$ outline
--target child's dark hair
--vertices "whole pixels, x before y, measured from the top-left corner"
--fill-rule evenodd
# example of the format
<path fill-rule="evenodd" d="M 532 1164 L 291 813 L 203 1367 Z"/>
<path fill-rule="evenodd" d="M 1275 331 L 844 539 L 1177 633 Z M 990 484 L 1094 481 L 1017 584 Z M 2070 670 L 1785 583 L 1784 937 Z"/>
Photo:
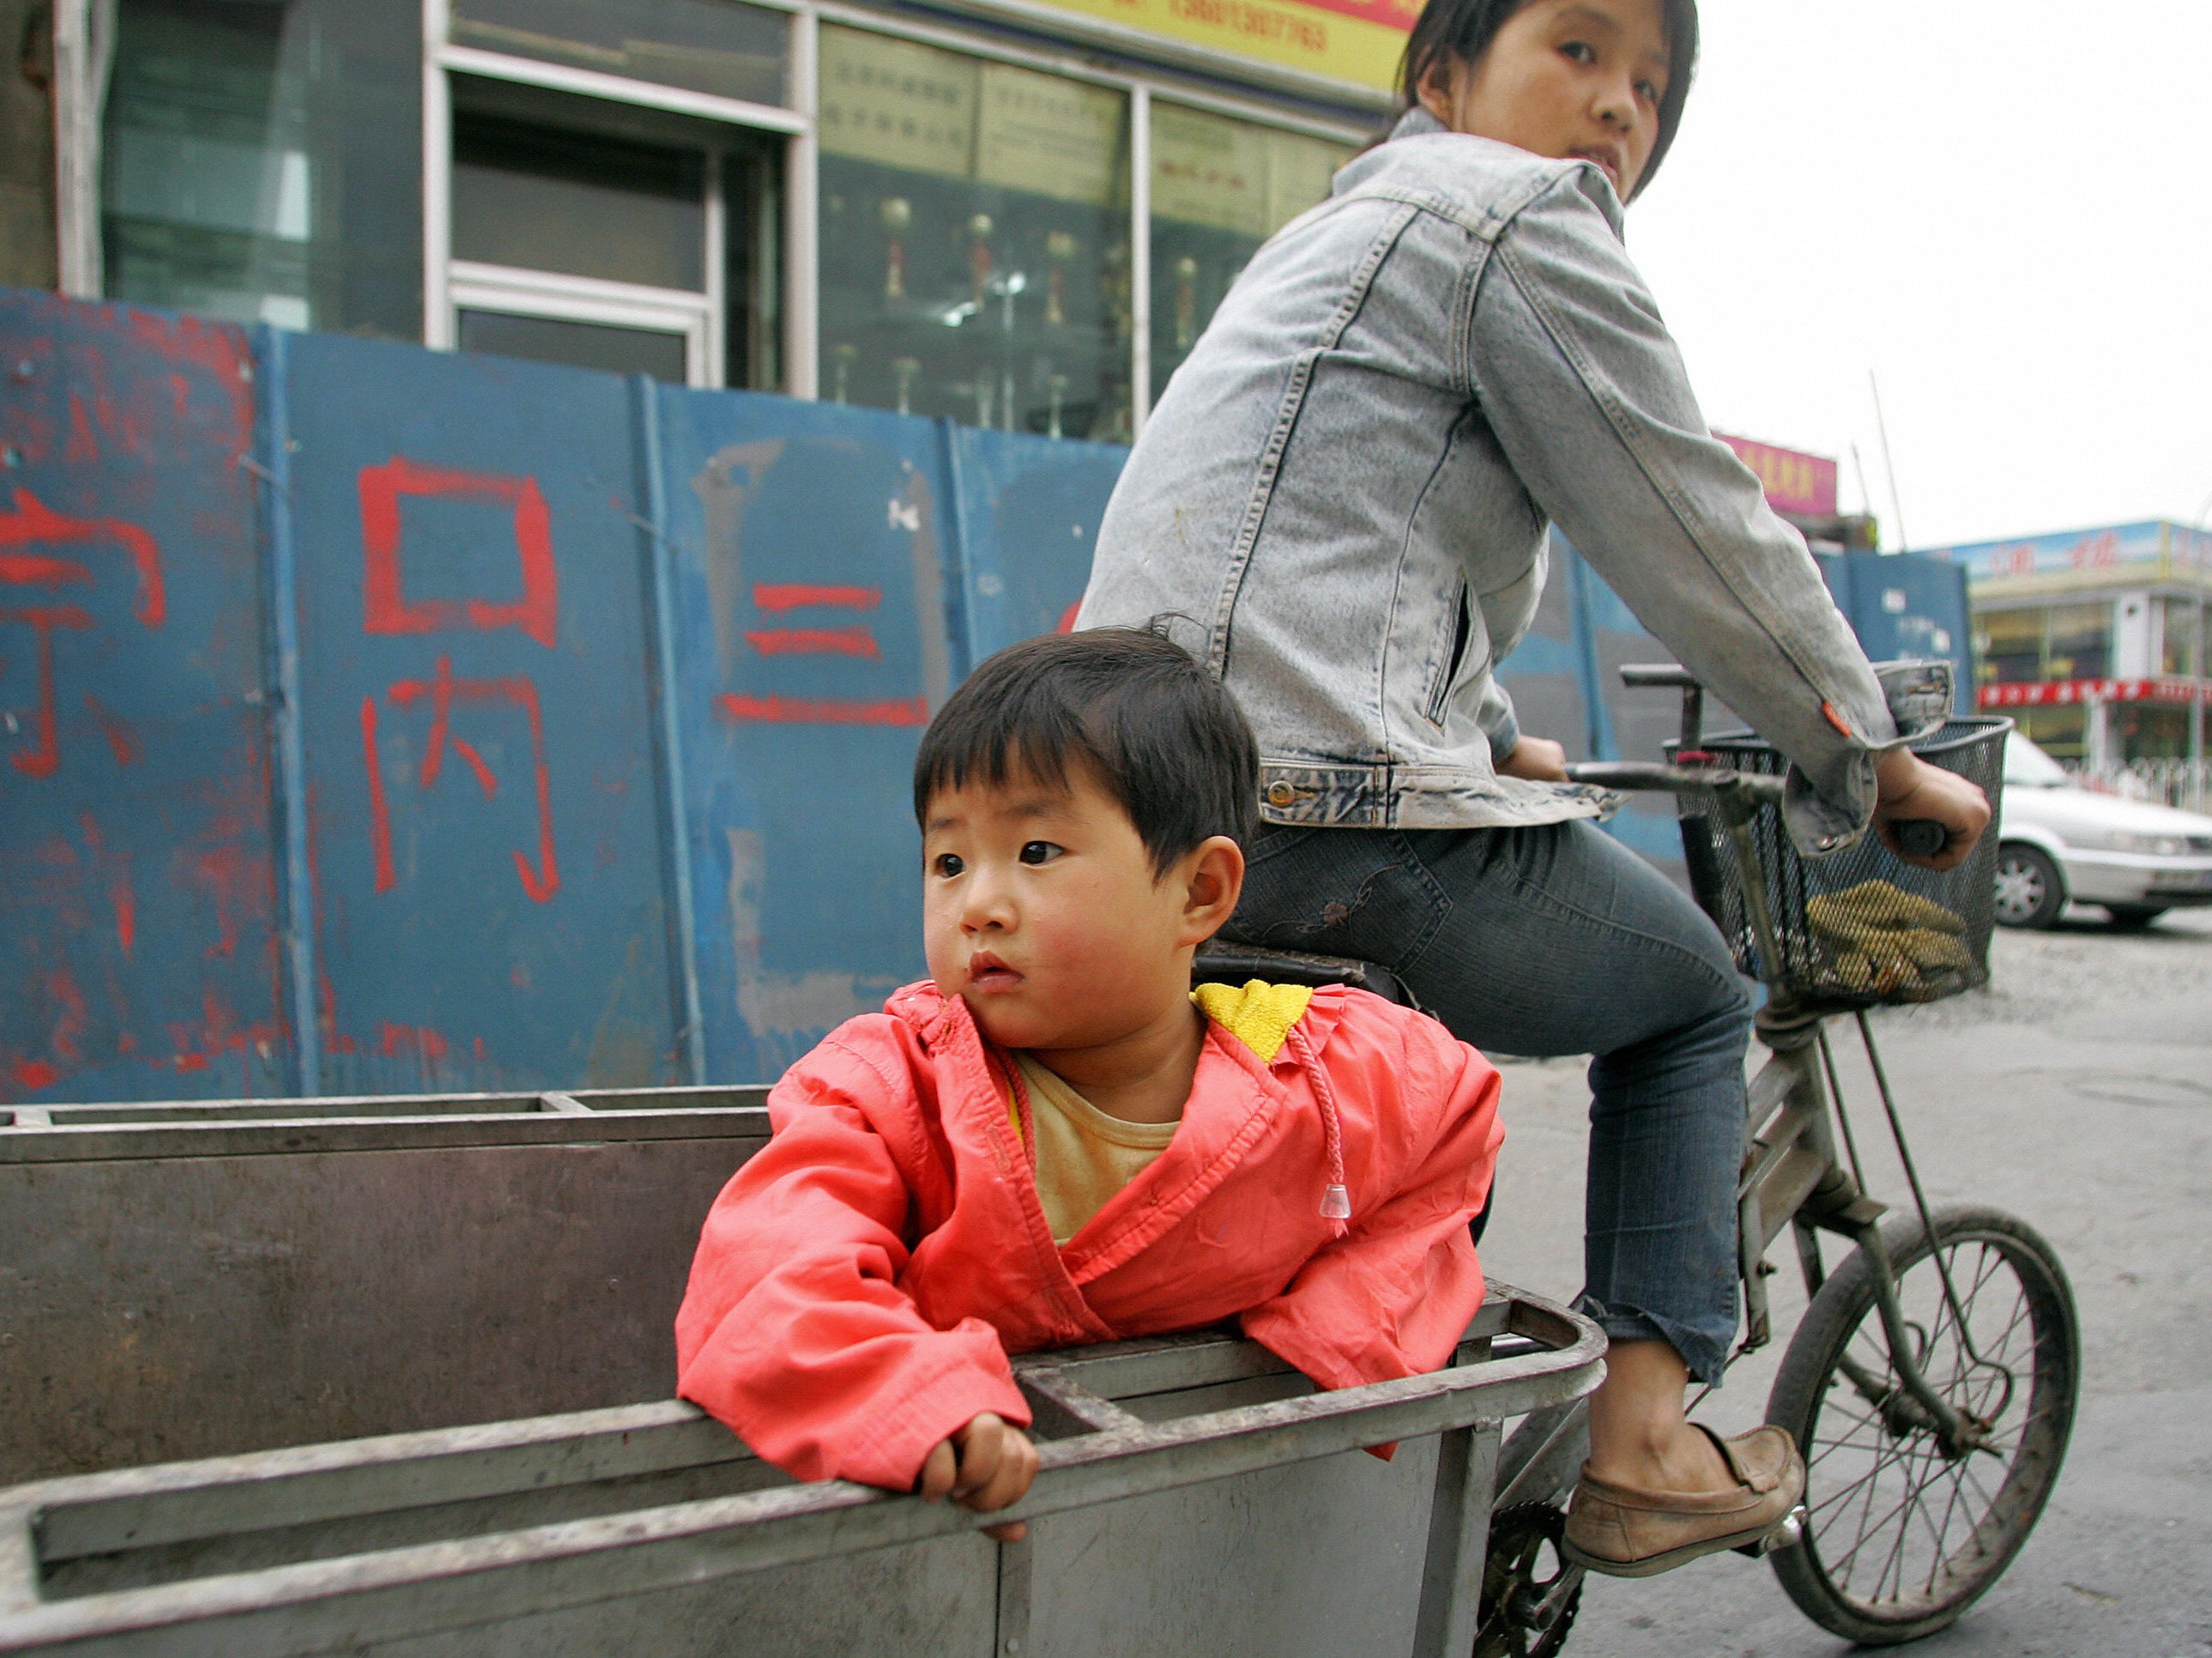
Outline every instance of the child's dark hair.
<path fill-rule="evenodd" d="M 1422 86 L 1455 58 L 1473 66 L 1486 52 L 1504 25 L 1532 0 L 1429 0 L 1408 37 L 1400 76 L 1400 92 L 1406 109 L 1420 105 Z M 1696 0 L 1661 0 L 1671 69 L 1660 108 L 1656 140 L 1632 199 L 1649 185 L 1674 143 L 1694 76 L 1698 52 L 1699 27 Z"/>
<path fill-rule="evenodd" d="M 915 770 L 915 811 L 926 833 L 929 803 L 938 792 L 976 781 L 995 788 L 1024 774 L 1058 787 L 1070 784 L 1070 760 L 1086 764 L 1127 814 L 1148 852 L 1155 877 L 1212 835 L 1249 842 L 1257 823 L 1258 756 L 1252 730 L 1225 687 L 1175 642 L 1153 632 L 1117 627 L 1033 638 L 1000 651 L 977 667 L 944 704 L 923 737 Z"/>

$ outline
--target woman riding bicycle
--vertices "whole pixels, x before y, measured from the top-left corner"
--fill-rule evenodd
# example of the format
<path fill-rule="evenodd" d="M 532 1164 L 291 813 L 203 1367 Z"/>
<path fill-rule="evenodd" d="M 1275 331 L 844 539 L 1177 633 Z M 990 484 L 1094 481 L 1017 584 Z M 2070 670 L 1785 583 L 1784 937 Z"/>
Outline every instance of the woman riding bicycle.
<path fill-rule="evenodd" d="M 1802 852 L 1815 856 L 1912 817 L 1941 822 L 1949 841 L 1931 868 L 1958 864 L 1989 822 L 1978 790 L 1902 749 L 1884 693 L 1797 534 L 1767 510 L 1757 482 L 1707 430 L 1674 344 L 1621 241 L 1622 205 L 1646 185 L 1676 133 L 1697 55 L 1695 0 L 1431 0 L 1408 41 L 1398 124 L 1336 176 L 1333 195 L 1258 252 L 1153 411 L 1106 513 L 1079 626 L 1157 622 L 1226 677 L 1261 738 L 1266 820 L 1228 939 L 1370 959 L 1392 970 L 1462 1040 L 1515 1054 L 1594 1054 L 1583 1307 L 1613 1343 L 1567 1537 L 1575 1557 L 1599 1570 L 1644 1573 L 1694 1557 L 1788 1513 L 1804 1482 L 1796 1448 L 1773 1428 L 1726 1442 L 1685 1419 L 1686 1380 L 1717 1381 L 1736 1329 L 1735 1183 L 1744 1141 L 1749 999 L 1718 931 L 1674 886 L 1593 825 L 1605 799 L 1566 781 L 1560 744 L 1522 733 L 1492 670 L 1528 629 L 1545 576 L 1547 524 L 1555 522 L 1656 636 L 1794 762 L 1784 817 Z"/>

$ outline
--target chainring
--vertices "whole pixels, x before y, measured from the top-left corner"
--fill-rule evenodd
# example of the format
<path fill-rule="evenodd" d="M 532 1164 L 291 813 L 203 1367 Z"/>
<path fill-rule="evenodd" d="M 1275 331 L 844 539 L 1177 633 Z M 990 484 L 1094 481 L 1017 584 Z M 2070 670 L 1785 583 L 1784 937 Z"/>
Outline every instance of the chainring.
<path fill-rule="evenodd" d="M 1533 1503 L 1516 1505 L 1494 1515 L 1490 1528 L 1474 1658 L 1553 1658 L 1563 1648 L 1577 1616 L 1583 1591 L 1579 1576 L 1547 1625 L 1531 1622 L 1531 1612 L 1554 1592 L 1563 1576 L 1573 1570 L 1559 1552 L 1566 1519 L 1563 1510 L 1548 1503 Z"/>

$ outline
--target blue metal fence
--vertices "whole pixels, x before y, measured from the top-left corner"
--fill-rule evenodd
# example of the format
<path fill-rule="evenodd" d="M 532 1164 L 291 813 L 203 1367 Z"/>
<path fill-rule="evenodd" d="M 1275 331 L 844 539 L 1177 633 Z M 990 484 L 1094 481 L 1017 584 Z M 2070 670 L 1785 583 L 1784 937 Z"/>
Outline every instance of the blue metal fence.
<path fill-rule="evenodd" d="M 771 1078 L 829 1029 L 922 972 L 908 774 L 921 726 L 971 664 L 1012 641 L 1068 623 L 1124 451 L 744 392 L 699 392 L 558 367 L 0 293 L 0 1102 L 641 1084 Z M 1561 738 L 1577 756 L 1650 753 L 1673 718 L 1670 698 L 1623 699 L 1616 665 L 1664 653 L 1563 543 L 1535 629 L 1504 668 L 1527 729 Z M 1680 855 L 1664 805 L 1623 813 L 1614 832 L 1662 864 Z M 1884 559 L 1878 613 L 1913 617 L 1889 598 L 1902 562 Z"/>

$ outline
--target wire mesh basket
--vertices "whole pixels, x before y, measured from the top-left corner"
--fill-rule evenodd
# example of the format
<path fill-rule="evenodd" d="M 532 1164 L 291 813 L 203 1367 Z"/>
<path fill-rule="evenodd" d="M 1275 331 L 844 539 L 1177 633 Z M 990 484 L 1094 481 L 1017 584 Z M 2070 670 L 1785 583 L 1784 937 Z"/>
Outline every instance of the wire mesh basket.
<path fill-rule="evenodd" d="M 1995 915 L 1996 823 L 1960 865 L 1941 873 L 1907 865 L 1870 832 L 1848 850 L 1814 861 L 1801 857 L 1787 835 L 1778 805 L 1763 805 L 1748 825 L 1762 865 L 1782 959 L 1773 973 L 1763 972 L 1736 864 L 1710 798 L 1684 795 L 1681 828 L 1686 859 L 1695 896 L 1725 936 L 1741 969 L 1808 1008 L 1832 1011 L 1935 1000 L 1984 984 Z M 1994 814 L 2000 805 L 2007 718 L 1979 716 L 1954 719 L 1911 747 L 1923 761 L 1966 777 L 1984 790 Z M 1717 762 L 1745 773 L 1779 775 L 1788 767 L 1784 756 L 1753 734 L 1735 733 L 1704 739 Z"/>

